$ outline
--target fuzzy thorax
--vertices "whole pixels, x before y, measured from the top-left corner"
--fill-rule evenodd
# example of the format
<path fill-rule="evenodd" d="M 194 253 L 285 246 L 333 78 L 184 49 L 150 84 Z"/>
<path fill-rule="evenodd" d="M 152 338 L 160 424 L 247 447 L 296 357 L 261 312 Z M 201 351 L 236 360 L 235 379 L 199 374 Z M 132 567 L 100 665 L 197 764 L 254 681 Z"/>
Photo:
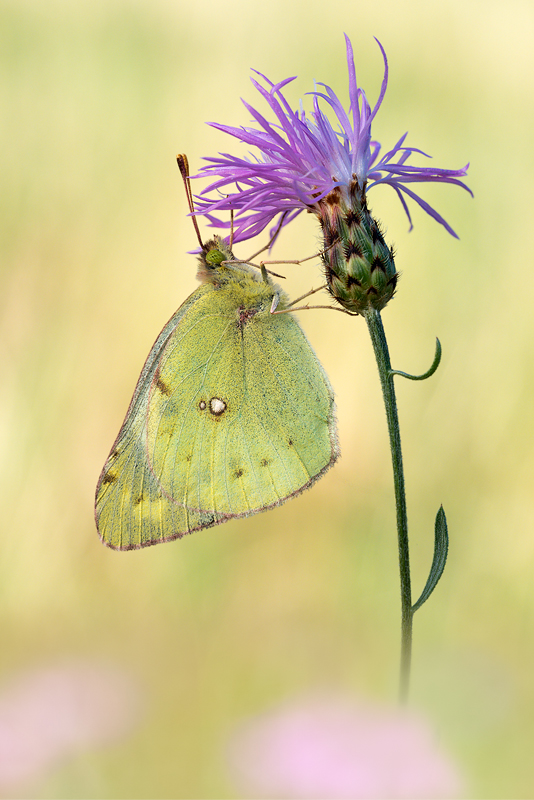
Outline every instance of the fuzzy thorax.
<path fill-rule="evenodd" d="M 197 277 L 200 282 L 206 284 L 211 284 L 216 290 L 224 286 L 226 298 L 235 305 L 240 319 L 246 311 L 271 313 L 273 298 L 277 297 L 276 306 L 278 310 L 286 308 L 289 304 L 289 299 L 285 292 L 265 274 L 250 264 L 237 260 L 228 246 L 221 237 L 215 236 L 213 240 L 206 243 L 204 251 L 200 253 Z"/>

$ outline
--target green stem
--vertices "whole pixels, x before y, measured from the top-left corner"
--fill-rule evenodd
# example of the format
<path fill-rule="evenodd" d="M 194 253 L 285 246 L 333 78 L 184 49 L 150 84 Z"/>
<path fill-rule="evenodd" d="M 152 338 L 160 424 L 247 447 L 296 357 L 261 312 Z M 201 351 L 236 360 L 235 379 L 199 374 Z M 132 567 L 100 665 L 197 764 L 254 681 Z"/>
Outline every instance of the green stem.
<path fill-rule="evenodd" d="M 405 490 L 400 433 L 393 377 L 387 343 L 380 313 L 372 308 L 364 312 L 371 338 L 379 372 L 387 418 L 393 469 L 396 509 L 400 578 L 401 598 L 401 654 L 400 677 L 400 702 L 406 701 L 408 695 L 411 663 L 413 610 L 412 609 L 408 530 Z"/>

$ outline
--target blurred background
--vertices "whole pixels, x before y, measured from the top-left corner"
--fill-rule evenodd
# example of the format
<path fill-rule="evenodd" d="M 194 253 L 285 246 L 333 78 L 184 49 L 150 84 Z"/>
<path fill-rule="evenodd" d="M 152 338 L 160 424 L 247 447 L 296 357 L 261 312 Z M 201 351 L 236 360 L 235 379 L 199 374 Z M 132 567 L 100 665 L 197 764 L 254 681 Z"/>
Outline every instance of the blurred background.
<path fill-rule="evenodd" d="M 116 553 L 101 546 L 93 521 L 94 489 L 150 347 L 166 321 L 196 285 L 193 231 L 174 155 L 187 152 L 193 174 L 206 156 L 240 146 L 204 123 L 248 124 L 240 96 L 265 111 L 249 81 L 251 67 L 278 81 L 297 74 L 286 93 L 294 107 L 321 80 L 346 100 L 348 88 L 343 32 L 352 38 L 359 82 L 374 106 L 384 73 L 375 35 L 388 54 L 391 83 L 372 132 L 387 150 L 408 129 L 407 143 L 433 155 L 436 167 L 457 168 L 471 161 L 468 180 L 476 199 L 453 186 L 423 186 L 421 193 L 459 233 L 458 242 L 412 203 L 413 232 L 392 190 L 379 186 L 368 198 L 397 252 L 400 288 L 383 315 L 394 367 L 418 374 L 429 367 L 438 335 L 445 351 L 438 373 L 425 383 L 397 382 L 408 494 L 414 597 L 420 595 L 432 558 L 434 516 L 443 502 L 452 536 L 449 563 L 434 596 L 416 615 L 411 705 L 424 721 L 457 778 L 460 797 L 532 797 L 534 725 L 534 414 L 534 274 L 529 246 L 533 208 L 534 9 L 527 1 L 460 0 L 357 3 L 343 0 L 190 2 L 171 0 L 4 0 L 0 6 L 1 186 L 0 583 L 0 796 L 49 798 L 242 797 L 263 791 L 241 783 L 228 754 L 239 727 L 298 699 L 322 693 L 392 709 L 397 695 L 400 613 L 393 495 L 386 426 L 376 369 L 364 321 L 317 310 L 300 317 L 336 391 L 342 459 L 314 488 L 281 508 L 142 551 Z M 303 215 L 278 241 L 275 258 L 304 258 L 319 248 L 315 221 Z M 287 268 L 287 290 L 295 297 L 321 281 L 317 263 Z M 305 789 L 280 789 L 281 796 L 308 796 Z M 243 243 L 236 255 L 250 256 L 256 243 Z"/>

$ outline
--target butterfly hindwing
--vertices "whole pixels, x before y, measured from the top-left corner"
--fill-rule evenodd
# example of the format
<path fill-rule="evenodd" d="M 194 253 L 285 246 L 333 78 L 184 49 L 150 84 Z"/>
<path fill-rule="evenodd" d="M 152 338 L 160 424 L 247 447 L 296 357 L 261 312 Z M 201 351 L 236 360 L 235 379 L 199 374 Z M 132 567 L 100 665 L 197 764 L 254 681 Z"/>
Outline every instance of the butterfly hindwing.
<path fill-rule="evenodd" d="M 160 482 L 149 467 L 146 450 L 148 401 L 154 382 L 154 375 L 163 350 L 186 314 L 202 296 L 209 287 L 202 286 L 193 293 L 173 316 L 161 333 L 152 348 L 143 368 L 126 417 L 99 479 L 96 496 L 95 515 L 98 529 L 105 544 L 115 549 L 134 549 L 159 542 L 171 540 L 179 536 L 225 521 L 212 514 L 204 514 L 192 512 L 175 502 L 162 491 Z"/>
<path fill-rule="evenodd" d="M 146 459 L 133 438 L 130 438 L 119 452 L 116 458 L 110 457 L 111 461 L 99 487 L 99 499 L 97 507 L 97 523 L 104 542 L 113 549 L 133 549 L 173 539 L 185 534 L 223 522 L 224 518 L 215 515 L 192 512 L 169 499 L 162 491 L 159 483 L 150 470 L 146 468 Z"/>

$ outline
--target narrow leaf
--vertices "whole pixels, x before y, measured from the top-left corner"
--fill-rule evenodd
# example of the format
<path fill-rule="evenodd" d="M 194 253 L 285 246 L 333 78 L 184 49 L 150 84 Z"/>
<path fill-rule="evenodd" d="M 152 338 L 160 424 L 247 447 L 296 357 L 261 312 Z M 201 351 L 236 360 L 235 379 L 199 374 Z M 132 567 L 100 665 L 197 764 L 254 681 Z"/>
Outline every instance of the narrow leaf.
<path fill-rule="evenodd" d="M 448 532 L 445 514 L 441 505 L 436 517 L 435 526 L 435 535 L 433 560 L 429 575 L 425 586 L 421 595 L 417 601 L 412 607 L 412 613 L 419 609 L 423 604 L 431 595 L 443 573 L 445 567 L 448 551 Z"/>
<path fill-rule="evenodd" d="M 399 375 L 410 380 L 419 381 L 424 380 L 432 376 L 436 371 L 440 363 L 442 354 L 442 349 L 441 344 L 438 338 L 436 338 L 436 349 L 434 359 L 430 368 L 424 373 L 420 375 L 414 375 L 398 370 L 389 369 L 389 375 Z"/>

